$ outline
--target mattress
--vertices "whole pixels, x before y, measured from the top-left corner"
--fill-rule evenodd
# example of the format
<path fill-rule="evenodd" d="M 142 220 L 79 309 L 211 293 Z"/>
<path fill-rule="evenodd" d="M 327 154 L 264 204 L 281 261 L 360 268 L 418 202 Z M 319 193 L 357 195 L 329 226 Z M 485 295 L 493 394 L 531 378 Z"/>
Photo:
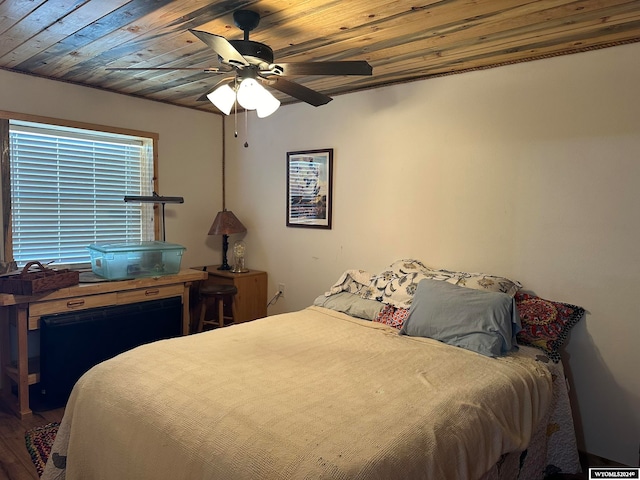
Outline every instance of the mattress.
<path fill-rule="evenodd" d="M 45 469 L 44 479 L 267 479 L 329 478 L 336 479 L 477 479 L 488 476 L 510 454 L 526 451 L 535 433 L 544 431 L 554 404 L 553 375 L 540 353 L 526 347 L 500 358 L 491 358 L 431 339 L 398 335 L 396 329 L 314 305 L 304 310 L 138 347 L 94 367 L 79 380 L 72 393 L 53 450 L 59 460 L 66 457 L 66 469 L 57 467 L 51 458 Z"/>

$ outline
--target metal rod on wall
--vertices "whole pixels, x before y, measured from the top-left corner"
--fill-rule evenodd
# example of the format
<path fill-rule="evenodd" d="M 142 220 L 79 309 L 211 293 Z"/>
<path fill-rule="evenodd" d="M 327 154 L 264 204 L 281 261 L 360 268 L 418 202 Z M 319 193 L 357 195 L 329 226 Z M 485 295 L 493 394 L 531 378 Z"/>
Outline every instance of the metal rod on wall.
<path fill-rule="evenodd" d="M 152 196 L 124 196 L 124 203 L 132 202 L 145 203 L 153 203 L 155 204 L 160 203 L 162 206 L 162 240 L 166 242 L 165 215 L 165 203 L 184 203 L 183 197 L 177 197 L 161 196 L 154 192 Z"/>

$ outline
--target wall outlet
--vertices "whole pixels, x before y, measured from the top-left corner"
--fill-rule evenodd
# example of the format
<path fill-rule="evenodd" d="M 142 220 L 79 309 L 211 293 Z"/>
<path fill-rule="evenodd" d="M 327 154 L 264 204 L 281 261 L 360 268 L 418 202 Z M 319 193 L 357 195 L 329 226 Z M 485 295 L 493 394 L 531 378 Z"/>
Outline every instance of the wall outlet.
<path fill-rule="evenodd" d="M 278 285 L 278 289 L 281 294 L 280 296 L 283 298 L 284 298 L 285 290 L 285 284 L 283 283 L 279 283 Z"/>

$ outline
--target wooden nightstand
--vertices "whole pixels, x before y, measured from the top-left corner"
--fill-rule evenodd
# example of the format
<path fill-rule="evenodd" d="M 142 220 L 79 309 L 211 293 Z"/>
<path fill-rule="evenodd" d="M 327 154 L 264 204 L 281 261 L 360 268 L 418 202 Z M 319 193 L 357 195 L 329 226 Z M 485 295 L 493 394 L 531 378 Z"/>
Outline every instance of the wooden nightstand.
<path fill-rule="evenodd" d="M 253 270 L 243 273 L 233 273 L 227 270 L 217 270 L 218 265 L 206 266 L 208 277 L 202 284 L 232 284 L 239 290 L 235 297 L 236 314 L 235 323 L 239 323 L 247 321 L 253 320 L 267 316 L 267 273 L 263 271 Z"/>

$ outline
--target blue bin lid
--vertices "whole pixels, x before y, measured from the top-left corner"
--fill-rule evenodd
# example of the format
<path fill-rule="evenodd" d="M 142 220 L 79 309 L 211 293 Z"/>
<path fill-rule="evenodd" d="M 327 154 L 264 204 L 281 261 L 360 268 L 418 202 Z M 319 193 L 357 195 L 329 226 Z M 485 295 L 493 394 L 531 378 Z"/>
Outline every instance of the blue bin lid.
<path fill-rule="evenodd" d="M 144 242 L 107 243 L 99 244 L 90 244 L 87 248 L 104 253 L 124 252 L 141 251 L 153 251 L 176 250 L 184 250 L 187 248 L 181 245 L 160 241 L 146 241 Z"/>

